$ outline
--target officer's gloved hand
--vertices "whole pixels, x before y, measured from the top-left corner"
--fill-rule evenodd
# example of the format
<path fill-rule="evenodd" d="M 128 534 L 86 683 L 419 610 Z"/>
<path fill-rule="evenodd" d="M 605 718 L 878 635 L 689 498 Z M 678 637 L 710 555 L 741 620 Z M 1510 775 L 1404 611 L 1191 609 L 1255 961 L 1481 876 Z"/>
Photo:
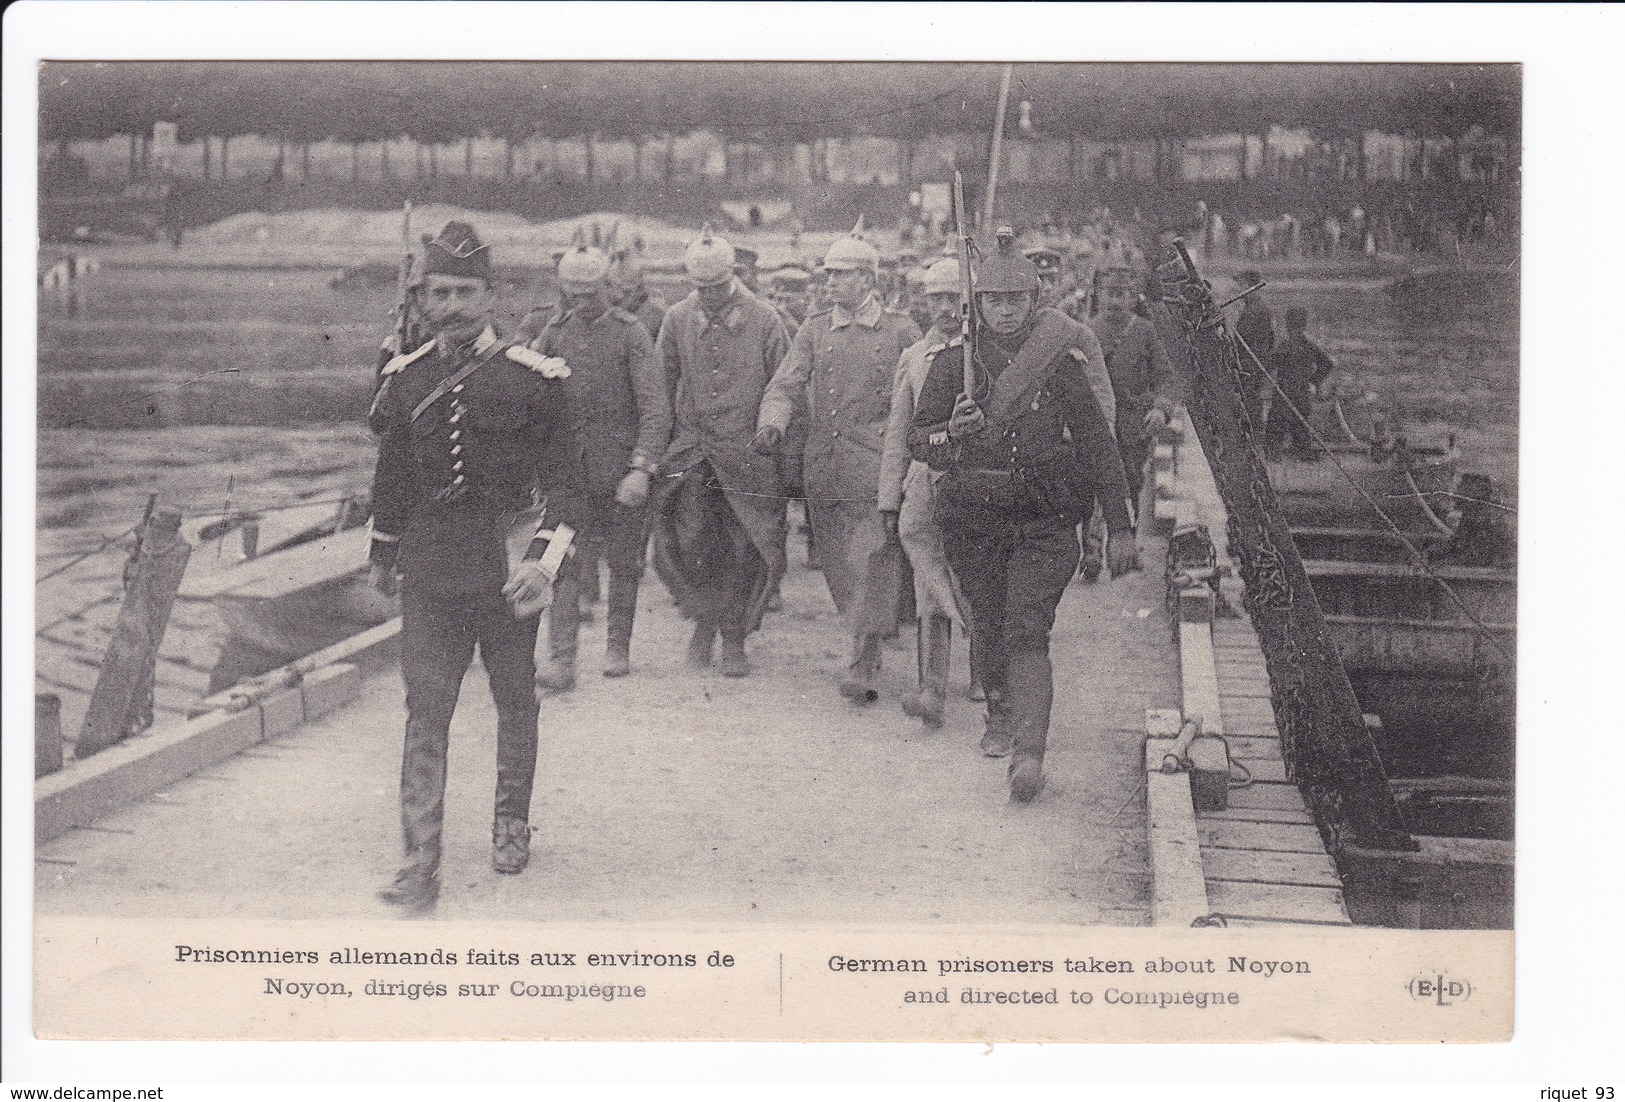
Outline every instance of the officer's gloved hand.
<path fill-rule="evenodd" d="M 778 451 L 783 441 L 783 432 L 775 426 L 770 425 L 759 428 L 752 439 L 749 446 L 752 451 L 761 456 L 774 456 Z"/>
<path fill-rule="evenodd" d="M 900 543 L 899 528 L 899 513 L 895 510 L 881 510 L 880 515 L 887 544 L 896 544 Z"/>
<path fill-rule="evenodd" d="M 957 398 L 948 426 L 949 436 L 956 440 L 980 435 L 987 427 L 985 416 L 980 406 L 968 394 L 962 393 Z"/>
<path fill-rule="evenodd" d="M 374 563 L 369 570 L 369 584 L 385 597 L 395 597 L 398 592 L 398 580 L 394 567 Z"/>
<path fill-rule="evenodd" d="M 1111 576 L 1115 578 L 1141 569 L 1138 547 L 1133 530 L 1123 532 L 1109 533 L 1107 544 L 1107 563 Z"/>
<path fill-rule="evenodd" d="M 630 508 L 640 507 L 647 501 L 650 487 L 650 477 L 649 472 L 639 469 L 630 471 L 620 482 L 616 492 L 615 499 L 618 504 Z"/>
<path fill-rule="evenodd" d="M 501 592 L 505 600 L 516 609 L 533 604 L 543 598 L 551 588 L 555 579 L 535 560 L 525 560 L 520 563 L 510 575 Z"/>
<path fill-rule="evenodd" d="M 1166 411 L 1159 407 L 1153 406 L 1145 415 L 1143 421 L 1143 428 L 1147 435 L 1154 436 L 1169 425 L 1169 417 Z"/>

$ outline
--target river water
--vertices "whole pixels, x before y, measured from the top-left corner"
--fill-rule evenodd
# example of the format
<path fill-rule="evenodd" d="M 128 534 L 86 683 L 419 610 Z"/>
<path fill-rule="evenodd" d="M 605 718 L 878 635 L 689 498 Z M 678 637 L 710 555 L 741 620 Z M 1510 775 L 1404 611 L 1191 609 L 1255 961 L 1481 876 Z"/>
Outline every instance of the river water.
<path fill-rule="evenodd" d="M 233 491 L 273 500 L 299 496 L 306 478 L 313 492 L 328 492 L 340 476 L 362 484 L 372 443 L 362 427 L 378 343 L 388 330 L 393 287 L 386 282 L 338 279 L 335 271 L 271 269 L 202 270 L 108 269 L 77 281 L 72 295 L 42 294 L 39 325 L 40 519 L 47 527 L 114 524 L 138 512 L 148 489 L 200 504 L 232 480 Z M 1265 290 L 1278 322 L 1292 304 L 1309 309 L 1308 333 L 1337 363 L 1336 389 L 1391 413 L 1418 443 L 1456 433 L 1465 469 L 1490 473 L 1508 504 L 1517 502 L 1519 379 L 1518 320 L 1505 295 L 1449 284 L 1420 302 L 1395 298 L 1382 285 L 1281 280 Z M 499 287 L 498 321 L 511 328 L 535 296 L 520 282 Z"/>

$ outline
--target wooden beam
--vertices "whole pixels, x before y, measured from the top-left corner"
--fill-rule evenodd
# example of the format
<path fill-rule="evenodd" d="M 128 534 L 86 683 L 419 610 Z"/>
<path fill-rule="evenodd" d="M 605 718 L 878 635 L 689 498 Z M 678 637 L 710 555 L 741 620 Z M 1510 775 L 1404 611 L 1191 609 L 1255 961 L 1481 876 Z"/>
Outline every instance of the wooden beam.
<path fill-rule="evenodd" d="M 1189 928 L 1194 921 L 1210 913 L 1202 867 L 1200 845 L 1187 773 L 1162 773 L 1160 763 L 1175 739 L 1155 736 L 1167 727 L 1161 717 L 1148 710 L 1145 766 L 1147 773 L 1147 824 L 1152 883 L 1154 925 Z"/>
<path fill-rule="evenodd" d="M 191 553 L 191 546 L 179 537 L 180 510 L 159 506 L 144 527 L 141 545 L 130 582 L 95 686 L 76 747 L 76 758 L 101 751 L 126 737 L 151 680 L 158 649 L 163 638 L 179 584 Z"/>

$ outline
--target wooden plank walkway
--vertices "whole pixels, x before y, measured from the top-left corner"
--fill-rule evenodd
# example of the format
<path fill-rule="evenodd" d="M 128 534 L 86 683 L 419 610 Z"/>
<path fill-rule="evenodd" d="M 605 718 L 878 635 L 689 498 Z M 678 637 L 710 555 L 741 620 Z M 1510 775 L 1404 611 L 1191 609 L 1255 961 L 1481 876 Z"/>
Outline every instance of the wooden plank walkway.
<path fill-rule="evenodd" d="M 367 529 L 356 528 L 278 552 L 278 544 L 337 514 L 331 503 L 268 511 L 259 531 L 260 558 L 245 560 L 241 553 L 241 535 L 235 530 L 218 539 L 203 539 L 200 534 L 219 518 L 200 517 L 183 524 L 182 536 L 196 548 L 184 576 L 159 653 L 155 673 L 154 727 L 160 729 L 185 719 L 208 694 L 210 677 L 233 630 L 228 605 L 272 599 L 311 585 L 365 569 Z M 35 692 L 54 694 L 60 699 L 62 731 L 70 743 L 77 737 L 122 601 L 122 570 L 133 537 L 127 536 L 36 585 Z M 39 572 L 48 572 L 73 555 L 96 548 L 103 540 L 99 533 L 64 529 L 40 530 L 36 543 Z"/>
<path fill-rule="evenodd" d="M 1242 608 L 1239 572 L 1228 554 L 1228 521 L 1211 471 L 1188 418 L 1181 416 L 1183 434 L 1174 449 L 1173 473 L 1161 477 L 1164 513 L 1172 512 L 1175 524 L 1206 524 L 1224 577 L 1222 588 L 1239 617 L 1218 616 L 1211 625 L 1211 652 L 1220 724 L 1205 723 L 1204 733 L 1224 735 L 1234 776 L 1245 770 L 1245 784 L 1229 791 L 1226 810 L 1196 813 L 1195 820 L 1209 912 L 1236 926 L 1289 924 L 1350 925 L 1338 874 L 1298 788 L 1289 780 L 1272 706 L 1267 670 L 1259 639 Z M 1186 716 L 1212 711 L 1213 686 L 1202 677 L 1187 680 Z"/>

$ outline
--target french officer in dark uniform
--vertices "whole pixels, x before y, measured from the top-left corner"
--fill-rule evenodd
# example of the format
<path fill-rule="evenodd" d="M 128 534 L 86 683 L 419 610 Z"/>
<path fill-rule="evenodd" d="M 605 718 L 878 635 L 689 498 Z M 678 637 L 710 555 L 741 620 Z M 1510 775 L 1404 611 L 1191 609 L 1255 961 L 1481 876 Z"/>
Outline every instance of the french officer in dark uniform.
<path fill-rule="evenodd" d="M 1048 637 L 1060 601 L 1080 557 L 1077 526 L 1098 496 L 1110 534 L 1110 563 L 1114 577 L 1138 567 L 1122 465 L 1110 426 L 1087 376 L 1087 331 L 1058 310 L 1038 307 L 1039 270 L 1015 248 L 1013 235 L 1001 230 L 999 247 L 973 267 L 973 285 L 979 322 L 974 331 L 974 394 L 964 392 L 964 342 L 957 340 L 933 356 L 907 437 L 912 456 L 945 473 L 937 487 L 937 515 L 949 564 L 971 608 L 975 662 L 987 697 L 987 726 L 981 749 L 990 757 L 1008 756 L 1011 797 L 1026 802 L 1039 793 L 1053 693 Z"/>
<path fill-rule="evenodd" d="M 478 646 L 497 710 L 497 767 L 492 866 L 500 873 L 519 873 L 529 861 L 529 811 L 539 734 L 534 657 L 539 615 L 515 611 L 538 603 L 553 585 L 543 558 L 558 523 L 580 529 L 584 478 L 580 447 L 564 389 L 565 362 L 498 339 L 488 320 L 491 305 L 490 252 L 468 225 L 452 221 L 426 247 L 417 296 L 430 341 L 386 364 L 369 420 L 380 444 L 373 489 L 372 583 L 386 595 L 400 592 L 402 613 L 401 660 L 408 712 L 401 775 L 401 804 L 405 862 L 393 884 L 379 892 L 385 901 L 415 908 L 431 907 L 438 896 L 449 727 L 463 679 Z M 513 539 L 514 519 L 532 507 L 538 493 L 546 500 L 546 515 L 528 514 L 533 525 Z M 510 567 L 509 541 L 523 549 Z"/>

